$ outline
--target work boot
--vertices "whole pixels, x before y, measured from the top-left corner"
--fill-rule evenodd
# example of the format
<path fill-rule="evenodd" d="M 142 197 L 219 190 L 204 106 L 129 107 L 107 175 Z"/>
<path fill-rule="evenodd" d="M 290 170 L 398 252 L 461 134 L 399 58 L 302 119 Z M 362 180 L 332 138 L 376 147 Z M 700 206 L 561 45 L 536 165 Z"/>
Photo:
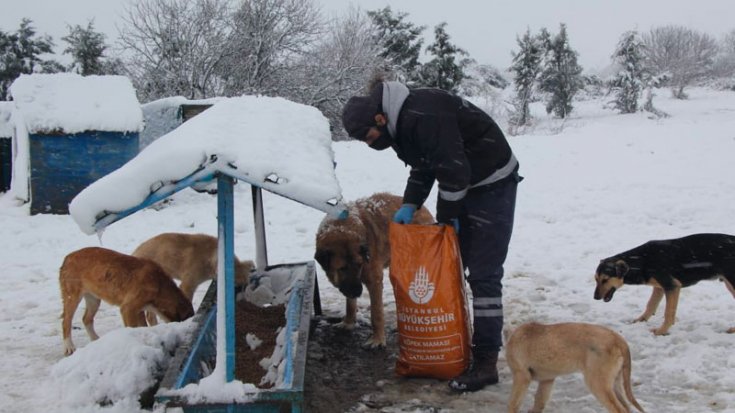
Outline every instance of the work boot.
<path fill-rule="evenodd" d="M 453 390 L 461 392 L 471 391 L 476 391 L 481 389 L 488 385 L 496 384 L 499 381 L 497 367 L 498 351 L 486 352 L 477 352 L 473 351 L 473 358 L 469 367 L 461 374 L 448 382 L 449 387 Z"/>

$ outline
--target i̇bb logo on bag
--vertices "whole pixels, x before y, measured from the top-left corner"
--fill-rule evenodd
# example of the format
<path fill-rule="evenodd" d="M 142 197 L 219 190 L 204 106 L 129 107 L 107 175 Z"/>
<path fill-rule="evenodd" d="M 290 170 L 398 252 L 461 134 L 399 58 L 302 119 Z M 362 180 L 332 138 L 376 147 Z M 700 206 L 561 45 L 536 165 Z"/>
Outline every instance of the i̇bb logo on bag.
<path fill-rule="evenodd" d="M 430 301 L 434 294 L 435 285 L 429 281 L 429 276 L 425 268 L 423 266 L 419 268 L 409 286 L 408 293 L 412 301 L 417 304 L 426 304 Z"/>

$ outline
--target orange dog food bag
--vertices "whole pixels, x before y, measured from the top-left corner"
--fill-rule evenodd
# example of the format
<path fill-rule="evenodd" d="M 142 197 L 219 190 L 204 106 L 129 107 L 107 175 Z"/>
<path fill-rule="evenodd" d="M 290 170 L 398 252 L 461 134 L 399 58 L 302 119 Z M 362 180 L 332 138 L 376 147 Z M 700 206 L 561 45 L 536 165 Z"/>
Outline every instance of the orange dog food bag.
<path fill-rule="evenodd" d="M 449 225 L 410 225 L 391 223 L 389 233 L 391 249 L 390 279 L 394 290 L 398 331 L 399 356 L 396 365 L 396 373 L 403 376 L 449 379 L 461 374 L 469 364 L 471 347 L 471 332 L 464 279 L 456 234 Z"/>

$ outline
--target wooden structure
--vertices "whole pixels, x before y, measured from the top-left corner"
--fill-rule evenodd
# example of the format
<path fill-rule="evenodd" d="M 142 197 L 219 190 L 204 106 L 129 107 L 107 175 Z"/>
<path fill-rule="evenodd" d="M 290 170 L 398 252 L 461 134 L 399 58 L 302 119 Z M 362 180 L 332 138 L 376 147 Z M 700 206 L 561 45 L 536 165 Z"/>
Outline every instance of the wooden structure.
<path fill-rule="evenodd" d="M 187 121 L 212 106 L 212 104 L 185 103 L 181 105 L 179 111 L 179 116 L 182 123 Z"/>
<path fill-rule="evenodd" d="M 320 312 L 314 262 L 273 266 L 268 264 L 262 189 L 336 216 L 346 216 L 347 211 L 341 203 L 341 195 L 334 176 L 327 122 L 317 110 L 276 98 L 241 97 L 221 103 L 162 138 L 174 144 L 183 141 L 206 145 L 203 135 L 217 135 L 217 125 L 221 126 L 221 152 L 209 154 L 203 164 L 187 164 L 189 175 L 174 180 L 143 182 L 141 176 L 131 172 L 139 164 L 145 166 L 147 172 L 161 161 L 157 150 L 166 145 L 158 145 L 149 152 L 145 151 L 103 183 L 98 183 L 86 189 L 72 203 L 72 215 L 84 232 L 101 232 L 109 225 L 166 198 L 183 189 L 208 187 L 216 180 L 218 233 L 218 275 L 196 316 L 197 330 L 178 351 L 156 395 L 157 402 L 189 412 L 301 412 L 303 399 L 303 381 L 311 311 Z M 238 401 L 210 401 L 206 403 L 188 403 L 185 393 L 176 391 L 187 385 L 211 378 L 223 385 L 234 380 L 235 359 L 234 200 L 233 187 L 237 180 L 251 185 L 255 239 L 255 272 L 250 279 L 268 277 L 274 269 L 288 267 L 296 279 L 287 304 L 287 329 L 289 333 L 285 351 L 283 384 L 274 389 L 242 394 Z M 321 150 L 313 151 L 294 151 L 288 160 L 264 146 L 237 148 L 233 142 L 243 144 L 243 129 L 232 126 L 243 113 L 260 120 L 256 111 L 266 107 L 286 118 L 290 122 L 278 122 L 267 132 L 281 134 L 295 143 L 312 147 L 307 141 L 309 134 L 297 135 L 292 130 L 302 130 L 303 124 L 313 124 L 319 139 L 312 144 Z M 121 211 L 111 211 L 103 195 L 110 184 L 149 188 L 148 196 L 136 205 Z M 303 179 L 303 170 L 287 169 L 281 176 L 276 173 L 278 161 L 287 164 L 304 162 L 312 168 L 333 174 L 321 180 Z M 248 170 L 247 161 L 233 162 L 229 152 L 238 152 L 253 155 L 252 162 L 264 161 L 258 149 L 271 157 L 265 161 L 270 170 Z M 264 142 L 261 136 L 254 136 L 255 144 Z M 182 145 L 198 154 L 199 148 Z M 298 115 L 311 122 L 299 122 Z"/>

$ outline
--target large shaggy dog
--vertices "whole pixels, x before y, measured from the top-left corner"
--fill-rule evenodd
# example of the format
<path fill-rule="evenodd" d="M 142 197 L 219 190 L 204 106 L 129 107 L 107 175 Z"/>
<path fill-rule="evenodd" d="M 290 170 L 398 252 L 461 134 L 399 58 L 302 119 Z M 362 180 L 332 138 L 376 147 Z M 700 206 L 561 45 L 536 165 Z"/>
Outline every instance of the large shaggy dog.
<path fill-rule="evenodd" d="M 327 217 L 321 223 L 316 236 L 316 247 L 315 258 L 324 270 L 329 280 L 346 298 L 346 312 L 341 326 L 350 329 L 354 328 L 356 322 L 357 298 L 361 295 L 363 283 L 367 288 L 370 296 L 372 335 L 364 345 L 371 348 L 385 346 L 384 318 L 382 297 L 383 289 L 383 269 L 390 264 L 390 249 L 388 228 L 394 214 L 402 204 L 402 198 L 388 193 L 378 193 L 369 197 L 360 199 L 348 205 L 349 215 L 347 219 L 341 220 Z M 413 224 L 431 224 L 435 221 L 428 210 L 422 207 L 414 216 Z"/>
<path fill-rule="evenodd" d="M 59 281 L 63 305 L 62 322 L 62 332 L 65 354 L 70 355 L 76 350 L 71 337 L 72 318 L 82 298 L 87 302 L 82 321 L 91 340 L 98 338 L 93 325 L 94 317 L 102 300 L 110 304 L 119 306 L 124 325 L 128 327 L 147 326 L 144 311 L 152 311 L 166 321 L 182 321 L 192 316 L 194 312 L 191 302 L 181 291 L 159 265 L 152 261 L 123 254 L 105 248 L 91 247 L 72 252 L 66 256 L 60 269 Z"/>

